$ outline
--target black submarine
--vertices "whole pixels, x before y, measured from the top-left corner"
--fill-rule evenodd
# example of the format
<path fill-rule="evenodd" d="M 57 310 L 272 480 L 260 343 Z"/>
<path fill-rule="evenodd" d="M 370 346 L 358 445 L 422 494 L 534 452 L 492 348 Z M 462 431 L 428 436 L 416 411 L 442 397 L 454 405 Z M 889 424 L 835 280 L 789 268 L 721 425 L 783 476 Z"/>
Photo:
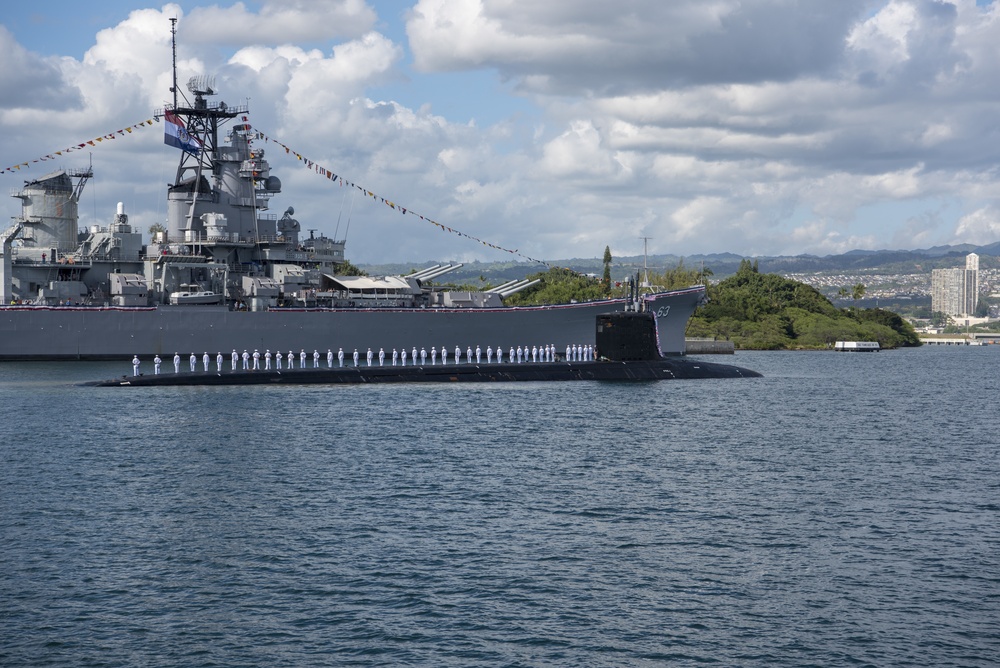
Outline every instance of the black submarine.
<path fill-rule="evenodd" d="M 650 312 L 618 312 L 598 316 L 596 326 L 596 346 L 601 359 L 589 361 L 475 363 L 423 364 L 408 366 L 370 366 L 366 364 L 329 368 L 303 368 L 288 370 L 245 370 L 124 376 L 114 379 L 90 382 L 87 386 L 114 387 L 296 384 L 436 383 L 549 381 L 639 381 L 762 377 L 758 372 L 737 366 L 694 360 L 681 356 L 662 357 L 657 346 L 655 318 Z"/>

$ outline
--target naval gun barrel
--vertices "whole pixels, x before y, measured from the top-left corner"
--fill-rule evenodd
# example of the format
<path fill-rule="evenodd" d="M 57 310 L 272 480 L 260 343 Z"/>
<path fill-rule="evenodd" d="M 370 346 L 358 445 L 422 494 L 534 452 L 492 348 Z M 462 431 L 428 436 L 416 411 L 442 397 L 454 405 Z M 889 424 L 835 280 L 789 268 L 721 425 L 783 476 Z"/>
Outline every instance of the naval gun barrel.
<path fill-rule="evenodd" d="M 499 292 L 512 286 L 520 282 L 525 279 L 515 279 L 489 289 L 487 292 L 499 293 Z"/>
<path fill-rule="evenodd" d="M 425 275 L 441 267 L 442 266 L 438 264 L 427 268 L 415 271 L 410 274 L 406 275 L 406 278 L 410 278 L 418 280 L 423 280 L 425 277 Z"/>
<path fill-rule="evenodd" d="M 514 285 L 506 289 L 499 293 L 502 298 L 505 298 L 541 282 L 541 279 L 535 279 L 533 280 L 525 280 Z"/>
<path fill-rule="evenodd" d="M 465 265 L 462 263 L 455 264 L 450 264 L 442 266 L 430 272 L 426 272 L 421 276 L 420 280 L 430 280 L 450 272 L 458 269 Z"/>

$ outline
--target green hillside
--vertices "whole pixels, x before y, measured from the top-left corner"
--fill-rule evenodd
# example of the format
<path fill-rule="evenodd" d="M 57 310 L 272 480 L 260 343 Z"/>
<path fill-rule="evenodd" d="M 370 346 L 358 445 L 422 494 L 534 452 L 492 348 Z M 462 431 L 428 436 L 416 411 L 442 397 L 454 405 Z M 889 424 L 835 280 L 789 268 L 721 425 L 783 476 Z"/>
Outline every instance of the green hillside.
<path fill-rule="evenodd" d="M 709 304 L 698 309 L 690 321 L 687 333 L 688 337 L 711 337 L 733 341 L 737 348 L 761 350 L 802 349 L 826 349 L 839 340 L 878 341 L 883 348 L 920 345 L 912 326 L 895 313 L 879 309 L 839 309 L 813 287 L 775 274 L 762 274 L 755 263 L 744 260 L 734 275 L 709 288 Z"/>

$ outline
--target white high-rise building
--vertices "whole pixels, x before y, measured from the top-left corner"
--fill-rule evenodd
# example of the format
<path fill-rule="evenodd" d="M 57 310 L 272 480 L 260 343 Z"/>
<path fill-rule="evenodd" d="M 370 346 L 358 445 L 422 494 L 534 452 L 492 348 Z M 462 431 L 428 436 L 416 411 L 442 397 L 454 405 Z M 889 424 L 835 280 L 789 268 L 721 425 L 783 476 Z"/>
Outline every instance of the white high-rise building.
<path fill-rule="evenodd" d="M 939 311 L 951 316 L 968 317 L 974 315 L 978 299 L 979 278 L 979 256 L 973 253 L 967 256 L 965 269 L 958 268 L 950 269 L 936 269 L 932 271 L 931 285 L 932 311 Z"/>

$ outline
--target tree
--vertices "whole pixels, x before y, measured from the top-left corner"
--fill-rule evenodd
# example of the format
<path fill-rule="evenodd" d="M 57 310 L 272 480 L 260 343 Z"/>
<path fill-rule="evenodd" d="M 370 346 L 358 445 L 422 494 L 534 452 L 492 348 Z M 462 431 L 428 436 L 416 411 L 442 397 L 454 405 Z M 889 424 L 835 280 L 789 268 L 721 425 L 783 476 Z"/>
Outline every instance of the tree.
<path fill-rule="evenodd" d="M 866 293 L 866 287 L 861 283 L 857 283 L 859 284 L 854 285 L 851 292 L 851 296 L 852 300 L 856 302 L 864 297 Z"/>
<path fill-rule="evenodd" d="M 604 253 L 603 260 L 604 267 L 603 272 L 603 280 L 605 285 L 610 289 L 611 281 L 611 269 L 612 257 L 610 247 L 606 246 Z"/>
<path fill-rule="evenodd" d="M 151 240 L 155 240 L 157 234 L 162 232 L 165 233 L 167 229 L 160 223 L 153 223 L 149 228 L 149 232 Z"/>

